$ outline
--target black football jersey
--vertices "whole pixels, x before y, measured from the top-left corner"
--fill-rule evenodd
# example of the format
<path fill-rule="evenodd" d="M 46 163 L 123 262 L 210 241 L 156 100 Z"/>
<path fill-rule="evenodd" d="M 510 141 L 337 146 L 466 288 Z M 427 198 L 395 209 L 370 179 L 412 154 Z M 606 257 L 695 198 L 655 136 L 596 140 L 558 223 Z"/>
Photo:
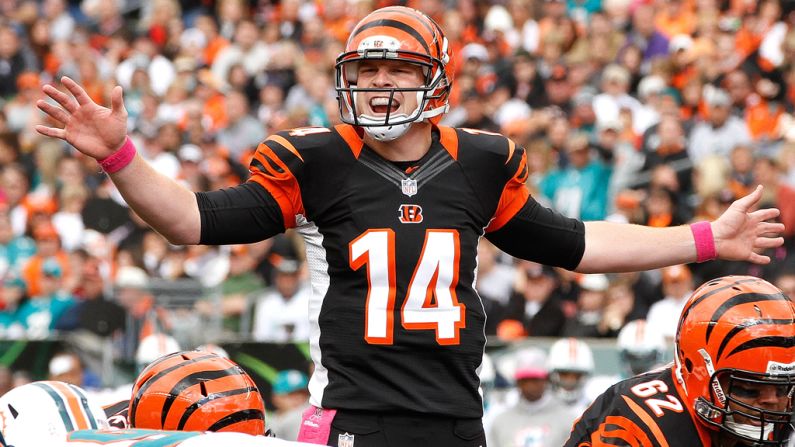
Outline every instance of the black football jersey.
<path fill-rule="evenodd" d="M 691 412 L 685 406 L 685 400 L 675 385 L 672 367 L 667 367 L 630 378 L 613 385 L 594 401 L 573 426 L 571 436 L 563 447 L 640 447 L 711 446 L 707 431 L 696 425 Z"/>
<path fill-rule="evenodd" d="M 331 128 L 300 128 L 274 134 L 259 146 L 249 168 L 252 175 L 246 186 L 258 185 L 267 190 L 269 201 L 277 203 L 284 228 L 293 228 L 304 237 L 312 290 L 310 309 L 311 330 L 310 349 L 316 367 L 309 385 L 312 404 L 326 408 L 429 413 L 458 417 L 481 417 L 482 409 L 477 372 L 483 357 L 485 312 L 474 288 L 478 239 L 486 233 L 495 235 L 499 247 L 529 245 L 510 236 L 546 212 L 528 211 L 532 200 L 525 185 L 527 170 L 525 152 L 501 135 L 467 129 L 436 128 L 430 150 L 421 160 L 406 166 L 385 160 L 365 145 L 354 127 L 341 125 Z M 553 250 L 563 253 L 568 269 L 578 265 L 585 240 L 581 224 L 571 224 Z M 216 235 L 222 230 L 205 231 L 205 223 L 224 220 L 216 215 L 236 200 L 231 193 L 210 214 L 199 197 L 203 218 L 203 243 L 228 243 L 235 234 Z M 265 216 L 247 220 L 261 227 Z M 546 230 L 557 225 L 535 225 Z"/>

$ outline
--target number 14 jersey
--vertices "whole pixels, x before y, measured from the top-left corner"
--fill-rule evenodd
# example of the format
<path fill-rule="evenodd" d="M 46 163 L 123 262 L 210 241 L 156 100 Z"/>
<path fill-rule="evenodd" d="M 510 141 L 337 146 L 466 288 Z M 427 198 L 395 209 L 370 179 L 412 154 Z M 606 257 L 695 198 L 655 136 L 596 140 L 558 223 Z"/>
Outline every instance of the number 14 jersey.
<path fill-rule="evenodd" d="M 522 222 L 533 222 L 532 201 L 524 184 L 528 175 L 524 151 L 501 135 L 466 129 L 435 128 L 431 148 L 421 160 L 406 166 L 388 161 L 366 146 L 353 126 L 341 125 L 331 128 L 301 128 L 272 135 L 259 146 L 250 167 L 252 176 L 248 183 L 264 188 L 279 208 L 284 228 L 295 228 L 305 240 L 312 290 L 310 305 L 311 334 L 310 348 L 315 370 L 309 384 L 312 404 L 326 408 L 395 412 L 418 412 L 465 418 L 483 415 L 477 373 L 483 356 L 485 312 L 474 288 L 478 240 L 484 235 L 501 235 L 493 242 L 510 253 L 512 245 L 528 245 L 521 237 Z M 571 237 L 557 241 L 554 257 L 539 247 L 538 261 L 574 268 L 580 260 L 584 244 L 581 224 L 566 221 Z"/>

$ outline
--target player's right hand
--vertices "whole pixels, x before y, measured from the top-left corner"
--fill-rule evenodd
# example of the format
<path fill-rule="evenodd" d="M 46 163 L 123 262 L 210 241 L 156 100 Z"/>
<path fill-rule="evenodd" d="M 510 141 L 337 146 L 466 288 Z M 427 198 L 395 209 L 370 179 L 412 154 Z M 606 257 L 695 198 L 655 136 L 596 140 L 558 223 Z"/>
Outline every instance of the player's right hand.
<path fill-rule="evenodd" d="M 65 75 L 60 80 L 72 96 L 65 93 L 50 85 L 45 85 L 42 90 L 59 105 L 43 100 L 37 100 L 37 107 L 62 127 L 49 127 L 42 125 L 36 125 L 35 130 L 43 135 L 61 139 L 69 143 L 84 154 L 100 160 L 109 156 L 125 143 L 127 128 L 127 112 L 123 103 L 122 87 L 115 86 L 111 94 L 111 109 L 106 108 L 95 103 L 81 86 Z"/>

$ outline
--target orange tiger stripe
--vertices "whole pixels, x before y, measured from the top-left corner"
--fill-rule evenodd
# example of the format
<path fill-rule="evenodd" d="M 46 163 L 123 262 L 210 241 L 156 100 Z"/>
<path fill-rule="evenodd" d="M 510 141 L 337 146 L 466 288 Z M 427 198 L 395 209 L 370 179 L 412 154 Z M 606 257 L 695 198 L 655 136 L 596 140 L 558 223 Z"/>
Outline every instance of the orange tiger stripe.
<path fill-rule="evenodd" d="M 501 228 L 523 207 L 529 198 L 530 194 L 525 184 L 527 176 L 526 161 L 526 155 L 523 154 L 522 159 L 516 173 L 513 178 L 506 183 L 502 193 L 493 219 L 486 229 L 487 232 L 495 231 Z"/>
<path fill-rule="evenodd" d="M 356 159 L 358 158 L 364 143 L 354 127 L 347 124 L 338 124 L 334 128 L 346 143 Z"/>
<path fill-rule="evenodd" d="M 304 160 L 298 151 L 293 144 L 283 137 L 278 135 L 271 135 L 264 141 L 273 141 L 279 144 L 290 151 L 292 153 L 303 162 Z"/>
<path fill-rule="evenodd" d="M 621 396 L 633 412 L 640 417 L 640 418 L 647 426 L 651 430 L 652 434 L 661 447 L 669 447 L 666 439 L 660 428 L 654 419 L 647 413 L 636 403 L 626 396 Z"/>
<path fill-rule="evenodd" d="M 279 206 L 282 211 L 285 228 L 293 228 L 295 225 L 295 215 L 305 213 L 302 201 L 300 187 L 297 180 L 286 165 L 276 155 L 266 144 L 260 144 L 254 157 L 269 172 L 263 172 L 258 169 L 251 171 L 254 173 L 249 180 L 257 183 L 267 189 Z M 278 173 L 269 168 L 269 163 L 266 159 L 270 160 L 277 164 L 284 172 Z"/>
<path fill-rule="evenodd" d="M 452 128 L 443 126 L 439 126 L 440 142 L 444 148 L 448 151 L 453 159 L 457 160 L 458 150 L 458 136 L 456 130 Z"/>

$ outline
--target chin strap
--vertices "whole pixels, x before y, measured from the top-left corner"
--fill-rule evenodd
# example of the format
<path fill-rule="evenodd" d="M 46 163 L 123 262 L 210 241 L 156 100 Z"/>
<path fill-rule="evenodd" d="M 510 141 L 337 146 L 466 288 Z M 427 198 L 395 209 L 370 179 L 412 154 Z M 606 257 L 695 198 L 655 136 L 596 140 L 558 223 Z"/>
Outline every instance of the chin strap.
<path fill-rule="evenodd" d="M 725 427 L 731 432 L 752 439 L 756 439 L 767 440 L 770 436 L 775 428 L 773 423 L 768 423 L 763 426 L 756 426 L 748 424 L 738 423 L 734 421 L 733 415 L 726 416 Z"/>

